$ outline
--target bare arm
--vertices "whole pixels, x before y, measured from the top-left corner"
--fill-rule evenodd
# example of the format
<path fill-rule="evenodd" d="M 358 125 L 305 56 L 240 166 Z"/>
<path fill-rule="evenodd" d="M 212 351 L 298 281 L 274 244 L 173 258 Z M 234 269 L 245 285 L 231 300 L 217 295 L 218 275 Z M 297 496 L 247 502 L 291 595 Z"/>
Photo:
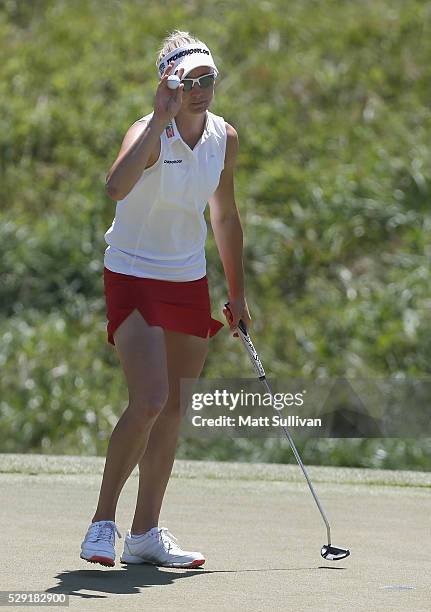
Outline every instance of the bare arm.
<path fill-rule="evenodd" d="M 169 90 L 166 82 L 173 69 L 173 62 L 171 62 L 166 69 L 160 81 L 156 92 L 153 116 L 149 122 L 135 122 L 129 129 L 124 139 L 119 153 L 106 178 L 105 188 L 109 197 L 114 200 L 120 200 L 126 197 L 134 186 L 144 170 L 154 164 L 160 155 L 160 136 L 168 123 L 178 112 L 182 103 L 182 93 L 184 85 L 180 85 L 176 90 Z M 178 75 L 181 79 L 183 72 L 182 68 Z"/>
<path fill-rule="evenodd" d="M 124 139 L 119 153 L 106 178 L 106 182 L 105 186 L 108 196 L 114 200 L 121 200 L 129 193 L 141 175 L 145 168 L 149 167 L 155 163 L 160 154 L 160 136 L 163 131 L 165 124 L 153 118 L 148 122 L 137 122 L 132 125 L 127 132 Z"/>
<path fill-rule="evenodd" d="M 224 270 L 228 286 L 230 309 L 233 319 L 229 319 L 229 312 L 225 311 L 231 330 L 236 327 L 241 317 L 248 328 L 251 320 L 245 296 L 243 260 L 243 233 L 239 214 L 234 195 L 234 170 L 238 149 L 238 136 L 236 130 L 226 123 L 227 135 L 225 165 L 221 175 L 219 184 L 216 190 L 209 200 L 211 225 Z"/>

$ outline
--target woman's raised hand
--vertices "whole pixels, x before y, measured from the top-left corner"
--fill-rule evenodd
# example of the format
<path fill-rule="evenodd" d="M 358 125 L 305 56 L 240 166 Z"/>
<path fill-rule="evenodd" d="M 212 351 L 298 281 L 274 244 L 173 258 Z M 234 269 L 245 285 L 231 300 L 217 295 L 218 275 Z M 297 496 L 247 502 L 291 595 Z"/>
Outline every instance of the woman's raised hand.
<path fill-rule="evenodd" d="M 171 62 L 165 70 L 158 85 L 156 92 L 154 106 L 154 115 L 155 119 L 168 123 L 180 110 L 182 103 L 182 98 L 184 85 L 180 84 L 178 88 L 174 90 L 169 89 L 167 85 L 167 79 L 173 72 L 174 62 Z M 181 79 L 184 72 L 183 67 L 179 71 L 177 76 Z"/>

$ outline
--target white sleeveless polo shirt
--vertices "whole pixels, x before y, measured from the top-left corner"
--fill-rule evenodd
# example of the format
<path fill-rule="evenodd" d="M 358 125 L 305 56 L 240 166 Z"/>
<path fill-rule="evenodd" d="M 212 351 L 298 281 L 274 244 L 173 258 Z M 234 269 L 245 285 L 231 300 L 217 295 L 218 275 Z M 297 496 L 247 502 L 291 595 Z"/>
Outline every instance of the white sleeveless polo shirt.
<path fill-rule="evenodd" d="M 105 234 L 105 240 L 108 245 L 103 262 L 110 271 L 141 277 L 175 281 L 188 281 L 200 279 L 206 274 L 205 244 L 207 229 L 204 213 L 208 200 L 217 188 L 224 165 L 226 145 L 226 131 L 224 118 L 207 111 L 206 124 L 201 138 L 192 151 L 180 136 L 174 118 L 161 134 L 161 153 L 156 163 L 144 171 L 128 195 L 116 204 L 115 218 Z M 138 120 L 151 120 L 153 112 Z"/>

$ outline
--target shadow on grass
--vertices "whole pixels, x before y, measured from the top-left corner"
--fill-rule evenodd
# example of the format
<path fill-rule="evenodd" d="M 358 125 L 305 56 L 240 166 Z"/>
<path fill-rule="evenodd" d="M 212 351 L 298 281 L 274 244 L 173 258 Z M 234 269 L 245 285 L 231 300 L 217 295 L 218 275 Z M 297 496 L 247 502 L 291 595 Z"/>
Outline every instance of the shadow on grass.
<path fill-rule="evenodd" d="M 84 599 L 104 599 L 110 594 L 139 594 L 143 589 L 155 586 L 166 586 L 174 584 L 177 580 L 212 574 L 230 573 L 234 574 L 246 572 L 303 571 L 313 571 L 321 569 L 345 569 L 340 567 L 332 568 L 323 566 L 319 567 L 265 568 L 255 568 L 232 570 L 217 570 L 166 568 L 160 568 L 146 563 L 134 566 L 129 565 L 117 570 L 107 569 L 92 569 L 61 572 L 54 577 L 61 582 L 56 586 L 46 589 L 46 592 L 55 593 L 64 593 Z"/>

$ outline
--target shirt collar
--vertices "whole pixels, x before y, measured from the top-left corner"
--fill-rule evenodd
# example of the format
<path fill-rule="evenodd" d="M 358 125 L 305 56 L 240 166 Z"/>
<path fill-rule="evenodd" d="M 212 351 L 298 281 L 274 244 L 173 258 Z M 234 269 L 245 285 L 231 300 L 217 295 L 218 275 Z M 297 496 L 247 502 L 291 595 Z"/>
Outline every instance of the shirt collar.
<path fill-rule="evenodd" d="M 179 139 L 182 140 L 181 136 L 178 129 L 174 117 L 165 128 L 165 133 L 169 143 L 171 143 Z M 210 117 L 208 111 L 206 113 L 206 120 L 203 132 L 201 139 L 201 142 L 203 142 L 208 138 L 210 131 L 209 127 Z"/>
<path fill-rule="evenodd" d="M 165 133 L 167 140 L 171 143 L 175 141 L 180 138 L 180 135 L 174 119 L 173 117 L 172 119 L 169 123 L 165 128 Z"/>

